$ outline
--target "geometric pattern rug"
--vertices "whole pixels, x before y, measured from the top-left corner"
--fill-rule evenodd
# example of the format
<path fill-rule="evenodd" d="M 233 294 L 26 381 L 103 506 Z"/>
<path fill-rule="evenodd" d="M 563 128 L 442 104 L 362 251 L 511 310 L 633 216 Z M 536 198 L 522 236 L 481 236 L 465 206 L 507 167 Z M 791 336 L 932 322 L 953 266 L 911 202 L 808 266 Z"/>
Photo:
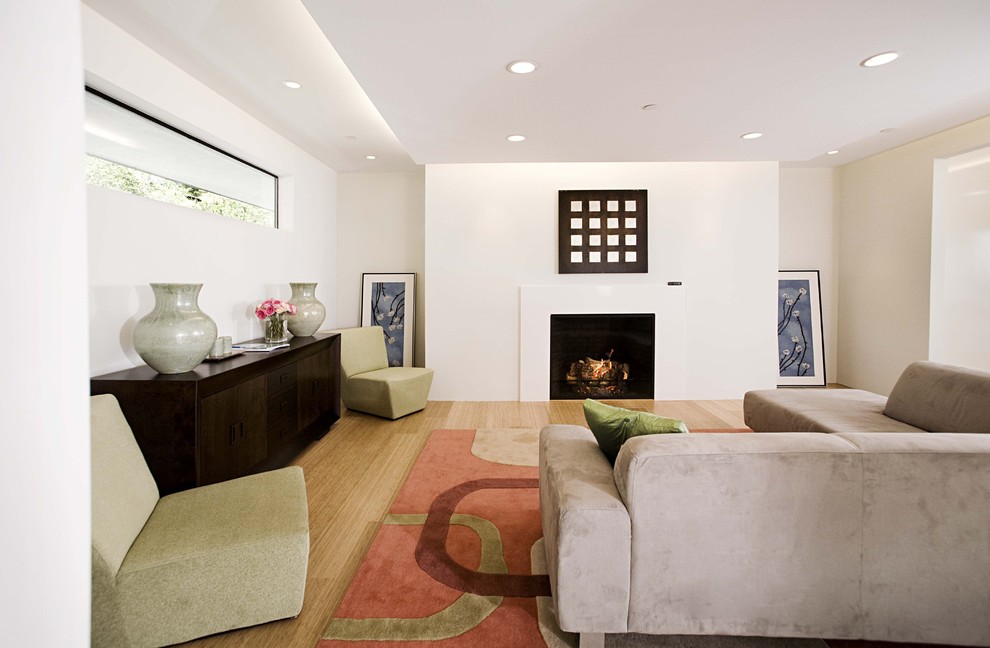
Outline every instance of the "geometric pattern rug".
<path fill-rule="evenodd" d="M 543 548 L 538 493 L 538 430 L 526 429 L 434 430 L 387 514 L 346 593 L 315 648 L 401 648 L 432 646 L 449 648 L 508 647 L 564 648 L 577 646 L 577 636 L 558 629 L 553 616 Z M 658 637 L 631 634 L 606 636 L 606 647 L 661 646 L 668 648 L 824 648 L 826 643 L 816 640 L 670 636 Z"/>
<path fill-rule="evenodd" d="M 383 522 L 352 583 L 316 647 L 321 648 L 351 648 L 430 645 L 455 647 L 576 645 L 573 637 L 556 641 L 555 627 L 541 627 L 538 599 L 547 607 L 550 593 L 549 580 L 545 574 L 538 498 L 537 429 L 505 430 L 437 430 L 432 433 Z"/>

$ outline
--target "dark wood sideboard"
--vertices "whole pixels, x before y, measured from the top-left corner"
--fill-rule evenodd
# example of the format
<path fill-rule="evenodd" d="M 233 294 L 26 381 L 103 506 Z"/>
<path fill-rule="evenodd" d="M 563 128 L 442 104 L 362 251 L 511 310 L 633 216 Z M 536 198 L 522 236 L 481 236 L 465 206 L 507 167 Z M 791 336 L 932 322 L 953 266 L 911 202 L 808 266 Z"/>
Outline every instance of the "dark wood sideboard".
<path fill-rule="evenodd" d="M 218 361 L 204 362 L 190 372 L 164 376 L 145 365 L 91 378 L 91 394 L 113 394 L 118 400 L 162 495 L 284 466 L 313 440 L 323 437 L 340 416 L 340 338 L 338 334 L 318 334 L 311 337 L 292 337 L 289 348 L 263 353 L 246 353 Z"/>

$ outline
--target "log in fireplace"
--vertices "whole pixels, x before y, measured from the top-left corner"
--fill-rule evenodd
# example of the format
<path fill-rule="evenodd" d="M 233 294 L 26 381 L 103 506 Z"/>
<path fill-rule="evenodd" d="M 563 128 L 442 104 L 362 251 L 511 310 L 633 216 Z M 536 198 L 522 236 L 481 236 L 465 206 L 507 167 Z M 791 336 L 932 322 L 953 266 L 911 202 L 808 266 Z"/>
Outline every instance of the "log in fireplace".
<path fill-rule="evenodd" d="M 554 400 L 596 398 L 637 399 L 654 399 L 655 314 L 552 314 L 550 318 L 550 398 Z"/>

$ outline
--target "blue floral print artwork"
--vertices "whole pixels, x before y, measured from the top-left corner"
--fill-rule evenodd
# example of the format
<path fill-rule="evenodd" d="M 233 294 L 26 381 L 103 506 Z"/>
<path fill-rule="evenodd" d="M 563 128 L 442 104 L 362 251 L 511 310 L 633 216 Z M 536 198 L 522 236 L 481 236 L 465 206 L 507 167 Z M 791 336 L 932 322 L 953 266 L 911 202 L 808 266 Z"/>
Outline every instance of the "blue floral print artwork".
<path fill-rule="evenodd" d="M 398 367 L 403 366 L 404 348 L 405 292 L 405 282 L 372 282 L 371 311 L 372 325 L 382 326 L 385 341 L 389 366 Z"/>
<path fill-rule="evenodd" d="M 816 360 L 811 328 L 812 324 L 810 290 L 810 281 L 806 279 L 780 279 L 778 283 L 778 351 L 779 373 L 780 377 L 810 377 L 816 375 Z"/>

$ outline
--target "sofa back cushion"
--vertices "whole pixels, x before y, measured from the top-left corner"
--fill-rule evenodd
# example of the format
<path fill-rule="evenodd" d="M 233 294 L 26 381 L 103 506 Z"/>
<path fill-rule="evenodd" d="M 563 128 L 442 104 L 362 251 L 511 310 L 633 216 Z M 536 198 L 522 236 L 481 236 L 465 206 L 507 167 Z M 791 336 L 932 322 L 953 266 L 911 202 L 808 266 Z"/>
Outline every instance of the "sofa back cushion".
<path fill-rule="evenodd" d="M 115 397 L 110 394 L 91 397 L 92 523 L 92 543 L 94 552 L 102 556 L 104 566 L 115 576 L 127 552 L 147 521 L 159 499 L 159 492 L 156 484 Z"/>
<path fill-rule="evenodd" d="M 629 632 L 656 634 L 710 634 L 800 637 L 857 637 L 862 621 L 860 602 L 862 492 L 861 455 L 847 442 L 831 434 L 788 433 L 672 434 L 632 438 L 623 445 L 614 469 L 617 488 L 628 508 L 631 525 Z M 603 561 L 611 556 L 602 550 Z"/>
<path fill-rule="evenodd" d="M 929 362 L 914 362 L 906 368 L 895 385 L 887 401 L 884 412 L 886 416 L 930 432 L 990 433 L 990 373 L 971 369 Z"/>

